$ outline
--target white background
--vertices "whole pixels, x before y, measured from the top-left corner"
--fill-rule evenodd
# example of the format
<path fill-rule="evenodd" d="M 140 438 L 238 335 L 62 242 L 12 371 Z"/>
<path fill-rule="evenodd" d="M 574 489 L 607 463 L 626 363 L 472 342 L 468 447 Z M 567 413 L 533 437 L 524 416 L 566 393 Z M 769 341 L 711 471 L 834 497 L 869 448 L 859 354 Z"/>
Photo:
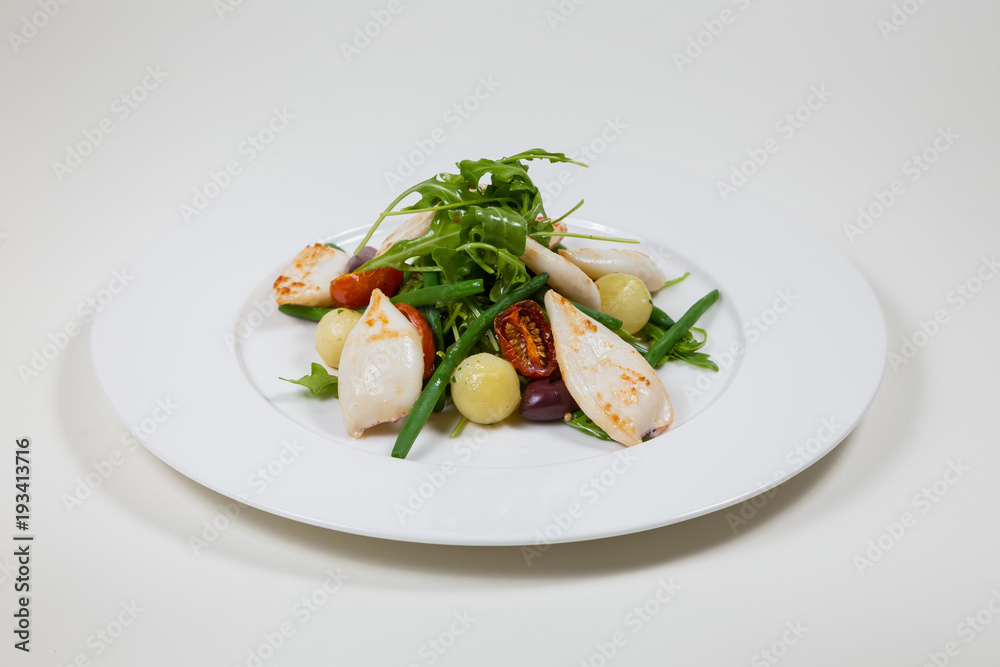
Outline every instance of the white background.
<path fill-rule="evenodd" d="M 960 309 L 953 291 L 1000 249 L 996 209 L 1000 55 L 995 34 L 1000 5 L 985 1 L 903 3 L 892 24 L 893 2 L 589 2 L 581 5 L 549 3 L 404 0 L 388 25 L 349 60 L 342 49 L 388 2 L 328 4 L 247 0 L 230 12 L 209 1 L 52 3 L 48 19 L 35 1 L 7 0 L 1 8 L 0 281 L 2 291 L 0 511 L 5 544 L 12 533 L 14 440 L 31 437 L 33 458 L 32 653 L 12 650 L 13 559 L 0 548 L 0 653 L 3 664 L 248 665 L 266 635 L 288 621 L 295 632 L 263 665 L 430 665 L 425 643 L 447 633 L 456 612 L 476 620 L 436 662 L 442 665 L 603 664 L 599 647 L 621 630 L 627 639 L 608 664 L 772 665 L 759 651 L 772 647 L 783 665 L 923 665 L 933 653 L 940 664 L 987 665 L 1000 657 L 1000 617 L 974 631 L 967 623 L 1000 591 L 996 415 L 1000 281 L 988 282 Z M 234 179 L 239 185 L 316 159 L 397 146 L 403 151 L 441 126 L 451 143 L 499 140 L 530 146 L 583 145 L 598 137 L 609 118 L 627 126 L 607 150 L 661 160 L 723 180 L 770 136 L 781 145 L 744 188 L 788 210 L 842 249 L 869 279 L 884 309 L 892 354 L 941 308 L 949 318 L 909 361 L 890 365 L 877 398 L 859 428 L 827 458 L 751 506 L 737 507 L 666 528 L 614 539 L 556 546 L 527 568 L 520 549 L 421 546 L 339 534 L 246 509 L 210 547 L 196 554 L 189 542 L 226 502 L 145 452 L 122 445 L 123 429 L 96 386 L 80 304 L 99 294 L 131 254 L 171 220 L 278 107 L 295 115 L 291 124 Z M 85 502 L 69 511 L 62 499 L 117 449 L 125 460 Z M 74 321 L 84 327 L 36 376 L 20 376 L 33 354 Z M 106 117 L 115 128 L 70 174 L 53 167 Z M 806 101 L 815 85 L 833 94 L 787 141 L 775 124 Z M 903 165 L 949 128 L 959 138 L 914 182 Z M 305 621 L 293 608 L 338 569 L 350 579 Z M 456 128 L 444 113 L 475 91 L 479 77 L 492 77 L 500 86 Z M 846 229 L 897 178 L 906 189 L 860 236 Z M 114 101 L 142 82 L 147 66 L 169 73 L 125 119 Z M 681 589 L 639 628 L 627 615 L 653 598 L 663 579 Z M 110 645 L 94 638 L 134 602 L 143 611 Z M 932 504 L 916 504 L 913 497 L 936 482 L 947 491 Z M 859 561 L 878 539 L 892 548 L 869 566 Z M 897 540 L 886 531 L 908 511 L 916 520 Z M 705 47 L 685 64 L 676 59 L 699 35 Z M 951 462 L 967 469 L 954 485 L 942 481 Z M 711 23 L 727 8 L 729 25 Z"/>

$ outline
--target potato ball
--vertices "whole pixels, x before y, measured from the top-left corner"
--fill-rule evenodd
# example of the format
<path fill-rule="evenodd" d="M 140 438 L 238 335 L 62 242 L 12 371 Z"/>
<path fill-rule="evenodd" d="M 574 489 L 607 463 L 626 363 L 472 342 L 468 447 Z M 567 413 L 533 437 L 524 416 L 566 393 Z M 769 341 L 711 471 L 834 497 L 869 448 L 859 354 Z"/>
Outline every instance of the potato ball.
<path fill-rule="evenodd" d="M 631 335 L 638 332 L 648 323 L 652 310 L 652 302 L 650 292 L 642 281 L 636 276 L 620 273 L 614 273 L 599 278 L 596 282 L 601 298 L 601 311 L 623 322 L 622 329 Z"/>
<path fill-rule="evenodd" d="M 481 424 L 491 424 L 502 420 L 510 415 L 518 408 L 520 401 L 520 384 L 516 370 L 512 364 L 503 358 L 486 353 L 481 353 L 469 357 L 460 363 L 452 377 L 451 388 L 452 399 L 460 413 L 469 420 Z"/>
<path fill-rule="evenodd" d="M 353 310 L 342 308 L 335 308 L 324 315 L 317 325 L 315 335 L 315 347 L 325 364 L 333 368 L 338 368 L 345 341 L 349 333 L 361 318 L 362 315 Z"/>

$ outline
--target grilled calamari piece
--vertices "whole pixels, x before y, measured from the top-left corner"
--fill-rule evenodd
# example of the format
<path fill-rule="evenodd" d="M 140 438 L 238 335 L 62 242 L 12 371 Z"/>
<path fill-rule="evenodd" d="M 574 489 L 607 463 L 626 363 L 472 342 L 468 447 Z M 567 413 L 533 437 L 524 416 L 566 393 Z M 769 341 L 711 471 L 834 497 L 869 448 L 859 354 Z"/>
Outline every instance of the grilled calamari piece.
<path fill-rule="evenodd" d="M 601 307 L 600 293 L 594 282 L 582 270 L 566 259 L 555 253 L 528 237 L 525 252 L 520 258 L 528 268 L 535 273 L 549 273 L 548 285 L 569 299 L 599 311 Z"/>
<path fill-rule="evenodd" d="M 330 294 L 330 282 L 345 273 L 351 256 L 344 252 L 322 244 L 315 244 L 302 250 L 282 272 L 273 285 L 273 298 L 278 305 L 290 304 L 331 308 L 334 304 Z"/>
<path fill-rule="evenodd" d="M 388 236 L 376 254 L 376 257 L 380 256 L 389 250 L 397 241 L 417 239 L 426 234 L 430 229 L 435 213 L 431 211 L 417 214 L 410 217 L 401 225 Z"/>
<path fill-rule="evenodd" d="M 550 250 L 555 250 L 557 246 L 561 243 L 564 238 L 563 236 L 554 236 L 549 238 L 549 242 L 548 246 Z M 553 225 L 553 231 L 558 232 L 568 232 L 568 227 L 566 223 L 562 222 L 555 222 Z"/>
<path fill-rule="evenodd" d="M 598 248 L 583 248 L 581 249 L 560 250 L 559 254 L 580 268 L 591 278 L 595 280 L 613 273 L 621 273 L 636 276 L 642 281 L 650 292 L 654 292 L 661 288 L 666 281 L 666 276 L 654 260 L 643 252 L 628 249 Z"/>
<path fill-rule="evenodd" d="M 563 379 L 573 398 L 586 415 L 618 442 L 627 446 L 640 444 L 645 436 L 654 437 L 664 432 L 674 420 L 674 414 L 670 398 L 662 382 L 648 362 L 632 347 L 604 326 L 580 312 L 574 305 L 554 291 L 549 291 L 544 298 L 554 337 L 556 353 Z"/>
<path fill-rule="evenodd" d="M 379 289 L 374 289 L 366 312 L 346 337 L 339 365 L 339 401 L 349 435 L 354 438 L 361 437 L 365 429 L 386 422 L 394 422 L 408 415 L 421 392 L 425 365 L 422 342 L 419 332 Z"/>

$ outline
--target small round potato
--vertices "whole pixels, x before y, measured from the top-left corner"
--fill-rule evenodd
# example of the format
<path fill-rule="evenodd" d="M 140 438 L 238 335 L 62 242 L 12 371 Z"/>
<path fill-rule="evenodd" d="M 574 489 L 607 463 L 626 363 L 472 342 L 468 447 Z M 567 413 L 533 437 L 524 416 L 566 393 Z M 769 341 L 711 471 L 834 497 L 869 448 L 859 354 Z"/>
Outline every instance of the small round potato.
<path fill-rule="evenodd" d="M 339 365 L 345 341 L 349 333 L 361 318 L 362 315 L 353 310 L 345 308 L 337 308 L 324 315 L 317 325 L 315 336 L 315 346 L 317 351 L 326 365 L 336 369 Z"/>
<path fill-rule="evenodd" d="M 502 358 L 485 352 L 469 357 L 460 363 L 452 377 L 451 388 L 452 399 L 460 413 L 471 421 L 481 424 L 490 424 L 501 421 L 513 413 L 520 404 L 520 385 L 514 365 Z"/>
<path fill-rule="evenodd" d="M 613 273 L 599 278 L 596 282 L 601 298 L 601 312 L 623 321 L 622 329 L 631 335 L 638 332 L 648 323 L 652 310 L 652 302 L 650 292 L 642 281 L 636 276 L 620 273 Z"/>

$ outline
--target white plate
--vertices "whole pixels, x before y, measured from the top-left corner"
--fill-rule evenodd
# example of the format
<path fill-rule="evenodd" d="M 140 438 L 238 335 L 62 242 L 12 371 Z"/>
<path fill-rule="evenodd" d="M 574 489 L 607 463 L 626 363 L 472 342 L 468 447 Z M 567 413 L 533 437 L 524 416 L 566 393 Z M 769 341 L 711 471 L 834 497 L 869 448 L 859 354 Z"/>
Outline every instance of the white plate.
<path fill-rule="evenodd" d="M 137 277 L 93 323 L 92 352 L 98 379 L 117 415 L 155 455 L 199 483 L 255 507 L 296 520 L 353 533 L 418 542 L 473 545 L 531 545 L 599 538 L 654 528 L 724 508 L 773 487 L 830 451 L 853 429 L 872 400 L 884 370 L 886 339 L 881 311 L 869 286 L 848 259 L 807 227 L 765 203 L 741 193 L 723 203 L 712 180 L 634 158 L 604 154 L 590 169 L 532 162 L 531 173 L 542 188 L 550 214 L 558 214 L 586 195 L 585 220 L 573 220 L 573 226 L 639 238 L 672 277 L 691 270 L 690 279 L 655 296 L 656 302 L 675 317 L 715 286 L 723 298 L 699 324 L 710 331 L 707 350 L 723 369 L 716 375 L 673 361 L 659 371 L 676 405 L 677 421 L 664 436 L 629 449 L 594 439 L 559 424 L 531 424 L 514 418 L 495 428 L 468 427 L 459 440 L 448 439 L 456 413 L 437 414 L 404 461 L 388 457 L 398 425 L 381 425 L 356 442 L 347 437 L 336 400 L 317 399 L 277 377 L 300 377 L 319 359 L 312 345 L 313 325 L 275 313 L 268 288 L 280 270 L 305 244 L 334 239 L 349 249 L 400 187 L 389 188 L 385 175 L 400 166 L 400 154 L 387 152 L 325 161 L 224 193 L 188 223 L 178 220 L 132 258 L 126 268 Z M 443 146 L 406 184 L 448 170 L 461 158 L 513 154 L 520 146 Z"/>

